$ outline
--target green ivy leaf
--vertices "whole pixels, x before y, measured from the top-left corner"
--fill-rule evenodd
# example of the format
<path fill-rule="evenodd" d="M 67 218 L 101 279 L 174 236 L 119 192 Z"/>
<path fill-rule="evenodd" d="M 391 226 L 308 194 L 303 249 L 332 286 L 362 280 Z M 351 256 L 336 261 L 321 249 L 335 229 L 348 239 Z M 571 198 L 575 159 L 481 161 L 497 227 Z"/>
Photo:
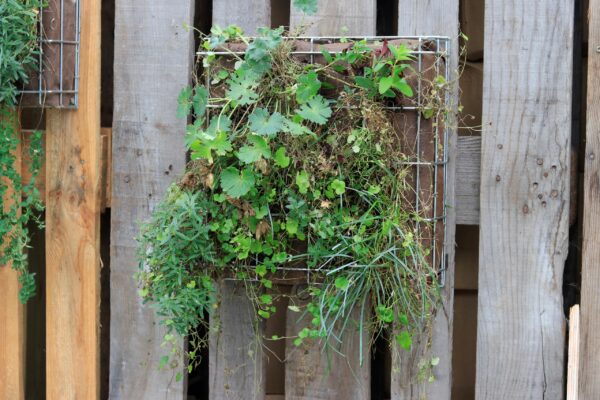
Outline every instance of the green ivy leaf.
<path fill-rule="evenodd" d="M 296 176 L 296 184 L 298 187 L 300 193 L 302 194 L 306 194 L 310 185 L 309 178 L 309 176 L 307 172 L 303 170 L 303 171 L 298 172 Z"/>
<path fill-rule="evenodd" d="M 229 195 L 234 198 L 239 198 L 246 194 L 254 187 L 255 181 L 255 177 L 251 169 L 247 168 L 241 172 L 236 168 L 230 166 L 222 171 L 220 179 L 222 189 Z"/>
<path fill-rule="evenodd" d="M 250 125 L 250 129 L 260 135 L 271 137 L 283 130 L 285 118 L 278 112 L 274 112 L 271 116 L 265 108 L 256 108 L 248 118 Z"/>
<path fill-rule="evenodd" d="M 255 135 L 249 135 L 248 140 L 253 146 L 243 146 L 237 154 L 238 159 L 247 164 L 250 164 L 255 162 L 262 158 L 268 159 L 271 158 L 271 151 L 269 146 L 265 139 L 261 137 Z"/>
<path fill-rule="evenodd" d="M 192 106 L 192 102 L 189 100 L 192 95 L 192 88 L 188 86 L 183 88 L 180 93 L 178 97 L 178 101 L 177 118 L 186 118 L 188 115 Z"/>
<path fill-rule="evenodd" d="M 279 147 L 275 153 L 275 157 L 274 158 L 275 164 L 282 168 L 286 168 L 289 166 L 290 162 L 290 158 L 286 156 L 286 151 L 285 147 L 281 146 L 282 147 Z"/>
<path fill-rule="evenodd" d="M 321 83 L 318 79 L 317 72 L 311 71 L 298 77 L 298 80 L 296 92 L 296 98 L 299 104 L 305 103 L 317 94 L 321 87 Z"/>
<path fill-rule="evenodd" d="M 320 95 L 317 95 L 309 100 L 306 104 L 302 104 L 299 110 L 296 110 L 296 113 L 305 119 L 315 123 L 321 125 L 325 124 L 332 113 L 332 111 L 329 105 L 329 101 L 325 99 Z"/>
<path fill-rule="evenodd" d="M 410 349 L 412 345 L 412 339 L 410 334 L 406 331 L 403 331 L 399 333 L 401 334 L 396 335 L 396 342 L 405 350 L 410 350 Z"/>
<path fill-rule="evenodd" d="M 294 4 L 295 8 L 304 13 L 308 15 L 312 15 L 316 13 L 318 9 L 318 1 L 316 0 L 294 0 Z"/>

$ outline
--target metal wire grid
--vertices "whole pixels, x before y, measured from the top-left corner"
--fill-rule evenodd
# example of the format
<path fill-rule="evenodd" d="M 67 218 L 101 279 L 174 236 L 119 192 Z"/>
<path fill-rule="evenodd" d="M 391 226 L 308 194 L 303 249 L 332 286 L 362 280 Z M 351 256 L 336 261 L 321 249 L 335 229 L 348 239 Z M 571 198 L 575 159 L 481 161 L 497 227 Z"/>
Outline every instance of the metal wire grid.
<path fill-rule="evenodd" d="M 78 105 L 79 79 L 80 43 L 80 0 L 75 0 L 76 13 L 75 30 L 75 40 L 65 40 L 65 0 L 60 0 L 60 39 L 47 39 L 44 27 L 44 7 L 40 7 L 39 12 L 39 36 L 38 41 L 39 47 L 38 64 L 36 73 L 38 80 L 38 84 L 36 89 L 24 89 L 19 92 L 23 94 L 35 95 L 37 99 L 37 106 L 44 106 L 48 95 L 58 95 L 59 101 L 55 107 L 76 109 Z M 59 49 L 58 88 L 46 87 L 44 76 L 44 72 L 50 67 L 46 65 L 44 54 L 44 49 L 45 45 L 51 46 L 58 45 Z M 74 46 L 75 50 L 75 71 L 73 89 L 65 89 L 64 85 L 65 76 L 64 72 L 65 58 L 65 46 Z M 69 97 L 70 101 L 65 105 L 65 97 Z"/>
<path fill-rule="evenodd" d="M 434 152 L 432 160 L 424 160 L 421 156 L 421 131 L 422 113 L 418 111 L 423 109 L 422 88 L 423 55 L 427 54 L 434 55 L 436 59 L 434 63 L 436 76 L 442 75 L 448 83 L 450 76 L 448 57 L 450 53 L 451 39 L 444 36 L 368 36 L 352 37 L 329 36 L 325 37 L 297 37 L 292 40 L 306 41 L 310 42 L 310 50 L 289 52 L 291 54 L 301 56 L 310 56 L 311 65 L 314 61 L 314 57 L 323 55 L 320 50 L 315 49 L 315 45 L 339 42 L 343 39 L 350 41 L 365 40 L 372 43 L 376 42 L 397 40 L 418 41 L 418 47 L 409 53 L 417 58 L 417 93 L 416 106 L 386 106 L 385 109 L 396 111 L 416 111 L 417 118 L 415 159 L 403 160 L 400 165 L 415 167 L 415 200 L 414 209 L 418 216 L 422 206 L 420 197 L 421 189 L 420 173 L 422 168 L 431 168 L 433 172 L 433 218 L 421 218 L 415 222 L 418 238 L 422 232 L 421 223 L 429 223 L 431 228 L 431 245 L 429 249 L 432 256 L 433 267 L 438 265 L 439 285 L 444 288 L 446 280 L 447 259 L 446 255 L 447 229 L 446 225 L 447 211 L 447 175 L 449 128 L 443 123 L 442 142 L 440 138 L 440 123 L 435 123 L 434 142 Z M 197 56 L 204 57 L 209 55 L 222 56 L 235 54 L 244 55 L 245 51 L 198 51 Z M 441 168 L 443 177 L 442 212 L 438 215 L 438 173 Z M 310 282 L 310 274 L 318 269 L 295 267 L 285 267 L 279 266 L 278 270 L 291 271 L 302 271 L 307 273 L 307 282 Z M 439 223 L 443 224 L 443 243 L 438 244 L 437 237 L 437 228 Z M 435 50 L 423 50 L 424 43 L 435 43 Z M 450 95 L 447 90 L 444 96 L 445 104 L 450 104 Z M 209 73 L 206 73 L 205 85 L 210 89 Z M 211 113 L 209 108 L 221 108 L 221 105 L 208 105 L 207 114 Z M 443 71 L 440 71 L 439 59 L 445 59 Z M 441 260 L 438 260 L 438 248 L 441 244 L 442 248 Z M 330 54 L 340 53 L 328 49 Z M 438 155 L 440 147 L 442 155 L 440 160 Z"/>

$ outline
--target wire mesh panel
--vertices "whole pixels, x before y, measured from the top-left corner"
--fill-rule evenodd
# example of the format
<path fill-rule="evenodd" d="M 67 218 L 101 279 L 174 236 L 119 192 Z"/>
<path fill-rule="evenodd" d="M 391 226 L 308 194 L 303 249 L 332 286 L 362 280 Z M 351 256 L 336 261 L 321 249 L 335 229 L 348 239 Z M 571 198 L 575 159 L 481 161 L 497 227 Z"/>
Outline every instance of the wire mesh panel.
<path fill-rule="evenodd" d="M 286 39 L 293 42 L 291 54 L 305 64 L 327 64 L 324 52 L 331 54 L 343 53 L 357 41 L 363 41 L 377 54 L 385 56 L 387 46 L 403 44 L 411 50 L 410 71 L 405 76 L 415 94 L 391 99 L 385 103 L 386 115 L 394 128 L 397 144 L 402 150 L 402 154 L 397 161 L 407 173 L 402 177 L 408 188 L 404 200 L 407 211 L 412 211 L 415 235 L 426 249 L 427 261 L 437 271 L 440 285 L 445 285 L 446 258 L 444 252 L 446 237 L 446 206 L 448 147 L 448 128 L 445 122 L 450 101 L 449 80 L 450 71 L 446 60 L 449 53 L 450 40 L 446 37 L 434 36 L 392 36 L 388 37 L 300 37 Z M 278 266 L 278 270 L 290 272 L 294 283 L 298 283 L 298 274 L 309 282 L 313 282 L 312 273 L 334 273 L 339 268 L 323 266 L 317 270 L 301 265 Z M 245 44 L 230 44 L 227 49 L 197 53 L 199 57 L 223 57 L 222 65 L 232 64 L 231 55 L 244 56 Z M 217 82 L 211 82 L 210 63 L 204 63 L 206 83 L 210 96 L 224 97 Z M 225 104 L 209 104 L 207 108 L 207 121 L 220 110 Z M 343 79 L 338 79 L 329 90 L 343 92 Z M 366 112 L 363 122 L 369 118 Z M 359 108 L 350 104 L 349 108 Z"/>
<path fill-rule="evenodd" d="M 27 107 L 47 107 L 76 108 L 78 104 L 79 76 L 80 17 L 80 0 L 48 0 L 39 11 L 39 50 L 37 71 L 31 71 L 28 84 L 22 89 L 21 105 Z"/>

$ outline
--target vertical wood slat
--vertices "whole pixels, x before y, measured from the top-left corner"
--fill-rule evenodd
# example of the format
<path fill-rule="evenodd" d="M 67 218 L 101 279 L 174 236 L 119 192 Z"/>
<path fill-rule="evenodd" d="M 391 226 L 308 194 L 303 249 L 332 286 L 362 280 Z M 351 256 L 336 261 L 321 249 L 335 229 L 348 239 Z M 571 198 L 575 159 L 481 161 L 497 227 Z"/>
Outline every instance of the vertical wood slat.
<path fill-rule="evenodd" d="M 139 222 L 146 220 L 171 182 L 184 170 L 185 152 L 184 140 L 186 120 L 176 118 L 177 98 L 181 89 L 188 85 L 192 70 L 193 31 L 185 28 L 193 25 L 193 1 L 185 0 L 174 2 L 150 2 L 143 0 L 116 0 L 115 10 L 114 99 L 112 153 L 111 267 L 110 399 L 180 400 L 186 398 L 185 379 L 177 383 L 174 377 L 176 371 L 158 370 L 159 360 L 168 350 L 160 346 L 164 336 L 164 329 L 160 326 L 153 310 L 140 301 L 133 275 L 138 269 L 135 238 L 138 234 Z M 182 358 L 180 364 L 181 372 L 184 368 Z"/>
<path fill-rule="evenodd" d="M 265 396 L 266 363 L 260 337 L 264 329 L 263 323 L 256 318 L 256 311 L 247 297 L 243 282 L 225 281 L 220 282 L 219 291 L 220 303 L 218 309 L 214 313 L 210 322 L 209 339 L 210 346 L 209 353 L 209 391 L 211 400 L 262 400 Z"/>
<path fill-rule="evenodd" d="M 257 28 L 262 27 L 271 27 L 271 0 L 213 0 L 213 25 L 224 27 L 231 25 L 237 25 L 244 31 L 246 35 L 252 35 L 256 33 Z"/>
<path fill-rule="evenodd" d="M 580 305 L 576 305 L 571 307 L 569 317 L 569 338 L 568 353 L 567 376 L 567 389 L 566 400 L 578 400 L 579 380 L 580 373 L 579 369 L 580 351 Z"/>
<path fill-rule="evenodd" d="M 371 395 L 370 383 L 371 379 L 371 356 L 368 344 L 370 338 L 369 333 L 366 329 L 360 332 L 355 324 L 349 322 L 339 347 L 324 349 L 319 341 L 308 341 L 299 346 L 295 346 L 292 340 L 287 340 L 286 347 L 285 378 L 285 400 L 326 400 L 330 399 L 361 400 L 370 399 Z M 307 315 L 303 319 L 298 312 L 287 310 L 286 332 L 287 337 L 296 336 L 301 329 L 306 326 L 311 317 Z M 360 309 L 356 307 L 351 318 L 358 320 L 360 316 Z M 305 305 L 306 301 L 295 300 L 296 305 Z M 361 356 L 363 360 L 363 365 L 359 364 Z M 364 344 L 361 349 L 361 335 Z"/>
<path fill-rule="evenodd" d="M 402 400 L 427 398 L 439 400 L 449 400 L 451 395 L 452 369 L 452 338 L 453 328 L 455 249 L 455 224 L 456 220 L 455 199 L 455 180 L 457 136 L 455 130 L 451 128 L 447 145 L 449 159 L 446 168 L 446 200 L 447 208 L 445 248 L 446 262 L 445 286 L 442 291 L 442 305 L 434 320 L 431 346 L 427 354 L 423 352 L 427 346 L 417 340 L 409 353 L 394 344 L 392 349 L 393 353 L 391 393 L 392 400 Z M 421 0 L 398 0 L 398 35 L 436 35 L 447 36 L 452 40 L 448 60 L 450 73 L 455 75 L 458 65 L 458 48 L 459 0 L 431 0 L 426 2 Z M 417 378 L 419 371 L 419 362 L 426 358 L 439 357 L 439 364 L 433 368 L 434 382 L 420 382 Z M 452 106 L 457 107 L 457 91 L 455 87 Z M 452 76 L 450 80 L 454 80 L 457 76 Z M 453 126 L 452 120 L 449 125 Z"/>
<path fill-rule="evenodd" d="M 586 144 L 584 156 L 583 205 L 583 235 L 580 312 L 581 316 L 579 398 L 584 399 L 591 399 L 600 398 L 600 338 L 598 334 L 600 330 L 600 294 L 598 290 L 598 282 L 600 282 L 600 248 L 597 243 L 600 232 L 600 136 L 598 132 L 600 128 L 600 53 L 596 50 L 600 42 L 600 0 L 590 0 L 588 15 L 589 26 L 587 80 Z"/>
<path fill-rule="evenodd" d="M 101 0 L 89 0 L 81 3 L 81 34 L 79 108 L 75 110 L 48 110 L 46 122 L 46 232 L 46 313 L 47 329 L 46 341 L 47 361 L 46 368 L 48 400 L 80 400 L 97 399 L 99 395 L 99 273 L 100 269 L 99 248 L 100 226 L 100 169 L 101 151 L 100 128 L 100 22 Z"/>
<path fill-rule="evenodd" d="M 219 296 L 221 300 L 218 309 L 210 319 L 209 356 L 209 394 L 211 400 L 240 399 L 252 399 L 262 400 L 265 394 L 266 364 L 263 355 L 264 349 L 255 341 L 264 334 L 264 325 L 255 326 L 256 314 L 251 302 L 246 296 L 243 288 L 237 287 L 231 282 L 221 281 Z M 256 33 L 258 27 L 270 27 L 271 13 L 270 0 L 214 0 L 213 5 L 213 25 L 226 26 L 233 24 L 240 26 L 248 36 Z M 241 350 L 257 350 L 253 357 Z"/>
<path fill-rule="evenodd" d="M 294 347 L 293 340 L 288 339 L 286 345 L 286 400 L 338 399 L 361 400 L 370 398 L 370 365 L 371 359 L 368 349 L 369 334 L 363 331 L 364 348 L 360 348 L 360 332 L 349 329 L 345 334 L 342 350 L 347 356 L 343 357 L 333 351 L 325 352 L 321 350 L 321 344 L 315 341 L 304 344 L 299 348 Z M 292 6 L 290 18 L 290 31 L 292 32 L 304 25 L 309 24 L 304 34 L 317 36 L 354 35 L 374 36 L 376 32 L 376 2 L 372 0 L 330 0 L 326 1 L 318 0 L 318 11 L 312 16 L 306 16 Z M 287 310 L 287 336 L 296 336 L 299 330 L 298 313 Z M 359 352 L 363 352 L 363 366 L 359 362 Z M 348 32 L 342 32 L 341 27 L 346 27 Z"/>
<path fill-rule="evenodd" d="M 315 36 L 338 36 L 342 35 L 353 36 L 351 35 L 361 36 L 365 35 L 372 36 L 376 35 L 376 0 L 353 0 L 349 1 L 335 0 L 318 0 L 318 11 L 313 15 L 306 15 L 292 5 L 290 12 L 290 30 L 293 34 L 298 28 L 304 28 L 303 34 Z"/>
<path fill-rule="evenodd" d="M 25 308 L 20 302 L 18 298 L 20 287 L 18 280 L 18 273 L 12 269 L 12 264 L 0 265 L 0 391 L 0 399 L 24 400 L 25 390 L 25 381 L 24 377 L 25 367 Z M 21 148 L 20 144 L 15 151 L 15 168 L 17 173 L 21 172 Z M 8 199 L 11 195 L 10 190 L 5 195 Z"/>
<path fill-rule="evenodd" d="M 560 399 L 564 394 L 564 354 L 565 336 L 562 291 L 562 277 L 568 242 L 569 174 L 573 32 L 573 1 L 565 0 L 525 2 L 511 0 L 487 0 L 485 14 L 485 58 L 484 65 L 480 245 L 476 399 Z"/>

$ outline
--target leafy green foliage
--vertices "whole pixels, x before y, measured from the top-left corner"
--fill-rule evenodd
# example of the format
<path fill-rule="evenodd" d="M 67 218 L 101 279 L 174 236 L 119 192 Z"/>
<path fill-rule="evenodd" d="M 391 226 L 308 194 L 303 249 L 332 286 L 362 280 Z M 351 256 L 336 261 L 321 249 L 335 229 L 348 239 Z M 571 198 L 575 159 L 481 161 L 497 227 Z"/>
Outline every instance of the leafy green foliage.
<path fill-rule="evenodd" d="M 317 73 L 313 71 L 311 71 L 306 74 L 300 75 L 298 78 L 298 82 L 296 92 L 296 99 L 300 104 L 305 103 L 317 95 L 321 87 L 321 82 L 319 81 Z"/>
<path fill-rule="evenodd" d="M 269 146 L 264 138 L 257 136 L 253 135 L 248 137 L 248 141 L 253 145 L 249 146 L 247 145 L 242 147 L 241 147 L 237 155 L 240 160 L 247 164 L 253 163 L 263 158 L 267 159 L 271 158 L 271 151 Z"/>
<path fill-rule="evenodd" d="M 0 186 L 0 251 L 0 267 L 9 264 L 18 272 L 20 286 L 19 299 L 23 303 L 35 295 L 35 281 L 34 274 L 29 272 L 25 250 L 30 241 L 28 225 L 31 221 L 42 227 L 39 216 L 43 208 L 35 183 L 43 158 L 42 138 L 40 132 L 34 132 L 30 138 L 29 157 L 30 161 L 28 166 L 31 178 L 26 184 L 22 178 L 15 154 L 21 142 L 21 136 L 16 118 L 17 95 L 19 86 L 27 82 L 29 73 L 37 66 L 37 32 L 38 10 L 43 4 L 39 1 L 33 0 L 11 1 L 0 3 L 0 144 L 0 169 L 1 173 Z"/>
<path fill-rule="evenodd" d="M 267 136 L 273 136 L 283 130 L 284 124 L 284 118 L 278 111 L 271 114 L 264 108 L 256 108 L 253 113 L 249 117 L 250 129 L 260 135 Z"/>
<path fill-rule="evenodd" d="M 399 145 L 406 133 L 394 122 L 388 105 L 416 104 L 410 82 L 415 82 L 413 51 L 403 44 L 354 41 L 336 55 L 323 50 L 324 64 L 308 65 L 292 55 L 294 47 L 282 39 L 280 30 L 261 29 L 256 39 L 245 38 L 237 27 L 216 28 L 203 40 L 205 76 L 196 80 L 211 83 L 210 94 L 201 84 L 184 90 L 179 105 L 193 117 L 186 138 L 192 160 L 180 181 L 173 185 L 150 221 L 144 224 L 140 238 L 140 295 L 155 306 L 165 325 L 178 334 L 197 335 L 196 328 L 219 303 L 214 281 L 227 276 L 241 280 L 260 320 L 272 317 L 279 297 L 289 295 L 281 291 L 276 282 L 297 265 L 312 271 L 302 306 L 289 299 L 289 308 L 306 322 L 292 338 L 295 345 L 317 339 L 338 351 L 344 330 L 352 326 L 375 335 L 388 328 L 400 348 L 411 349 L 413 334 L 423 330 L 434 314 L 438 299 L 436 267 L 417 225 L 431 229 L 430 223 L 406 201 L 415 195 L 411 169 L 402 163 L 413 156 Z M 444 97 L 446 83 L 436 81 L 426 86 L 436 97 L 421 95 L 434 124 L 446 114 L 442 104 L 434 100 Z M 229 50 L 231 45 L 246 47 L 244 56 Z M 229 54 L 221 58 L 214 56 L 216 47 Z M 308 10 L 317 2 L 298 2 Z M 170 335 L 164 342 L 174 344 Z"/>
<path fill-rule="evenodd" d="M 255 176 L 251 169 L 245 169 L 240 172 L 240 171 L 233 167 L 229 167 L 221 172 L 221 186 L 227 194 L 234 198 L 238 198 L 248 193 L 255 183 Z"/>
<path fill-rule="evenodd" d="M 321 125 L 325 124 L 332 113 L 332 111 L 327 100 L 322 97 L 323 96 L 318 95 L 311 98 L 305 103 L 307 104 L 302 104 L 299 110 L 297 110 L 297 114 L 303 118 L 310 121 Z"/>

